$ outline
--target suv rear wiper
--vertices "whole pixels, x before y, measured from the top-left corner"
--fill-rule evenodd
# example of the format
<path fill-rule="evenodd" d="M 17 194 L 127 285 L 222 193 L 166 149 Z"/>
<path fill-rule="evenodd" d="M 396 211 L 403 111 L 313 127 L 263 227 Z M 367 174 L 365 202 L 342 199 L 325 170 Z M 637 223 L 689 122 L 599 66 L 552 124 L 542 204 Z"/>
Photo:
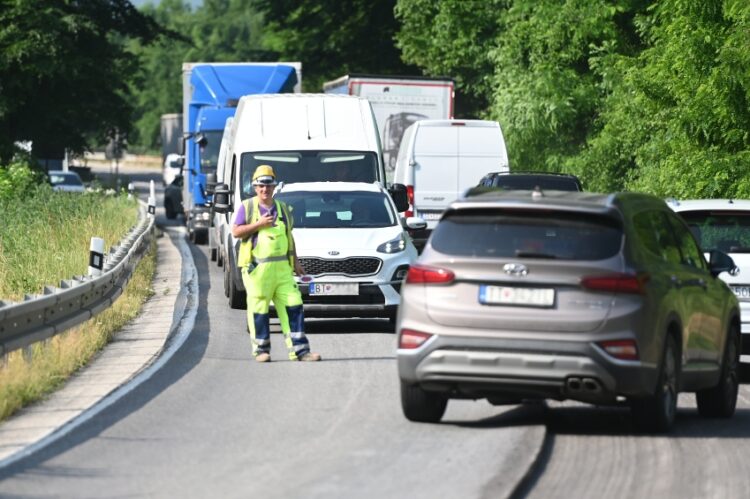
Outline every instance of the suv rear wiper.
<path fill-rule="evenodd" d="M 520 250 L 516 250 L 515 255 L 517 257 L 533 258 L 548 259 L 555 259 L 558 257 L 555 255 L 546 253 Z"/>

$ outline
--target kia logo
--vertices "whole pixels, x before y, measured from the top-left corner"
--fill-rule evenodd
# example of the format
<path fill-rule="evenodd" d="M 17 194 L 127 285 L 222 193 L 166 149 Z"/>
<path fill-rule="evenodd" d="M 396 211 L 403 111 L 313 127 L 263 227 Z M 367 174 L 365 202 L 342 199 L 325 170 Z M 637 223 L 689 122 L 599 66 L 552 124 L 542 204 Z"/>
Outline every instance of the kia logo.
<path fill-rule="evenodd" d="M 332 256 L 335 256 L 340 254 L 339 251 L 338 251 L 332 250 L 334 251 L 329 251 L 328 254 Z"/>
<path fill-rule="evenodd" d="M 522 277 L 528 275 L 528 270 L 526 266 L 522 264 L 514 263 L 509 263 L 504 265 L 503 270 L 506 274 L 516 276 L 520 276 Z"/>

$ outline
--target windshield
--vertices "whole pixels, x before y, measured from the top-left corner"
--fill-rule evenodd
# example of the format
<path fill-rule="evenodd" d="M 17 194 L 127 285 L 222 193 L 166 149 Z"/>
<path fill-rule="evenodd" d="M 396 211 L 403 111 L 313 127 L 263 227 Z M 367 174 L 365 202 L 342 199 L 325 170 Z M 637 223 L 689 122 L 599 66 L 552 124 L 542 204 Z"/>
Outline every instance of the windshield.
<path fill-rule="evenodd" d="M 725 210 L 705 210 L 703 211 L 684 211 L 678 213 L 686 222 L 704 251 L 709 251 L 713 249 L 718 249 L 725 252 L 740 253 L 750 253 L 750 212 Z"/>
<path fill-rule="evenodd" d="M 599 260 L 611 257 L 618 253 L 622 243 L 622 230 L 615 221 L 608 218 L 576 213 L 532 212 L 516 211 L 484 210 L 460 210 L 446 214 L 434 230 L 431 239 L 431 246 L 438 251 L 451 255 L 506 258 L 536 258 L 570 260 Z"/>
<path fill-rule="evenodd" d="M 580 185 L 574 178 L 568 177 L 549 175 L 544 176 L 540 175 L 500 175 L 495 178 L 493 185 L 508 190 L 533 190 L 538 186 L 543 190 L 581 191 Z"/>
<path fill-rule="evenodd" d="M 242 199 L 256 195 L 252 186 L 252 176 L 257 166 L 264 164 L 272 166 L 278 181 L 286 183 L 324 181 L 343 181 L 371 183 L 377 180 L 378 163 L 376 155 L 372 152 L 350 151 L 286 151 L 282 152 L 259 152 L 243 154 L 241 159 Z"/>
<path fill-rule="evenodd" d="M 207 131 L 201 132 L 207 141 L 204 146 L 200 148 L 200 157 L 201 173 L 215 173 L 217 169 L 218 159 L 223 131 Z"/>
<path fill-rule="evenodd" d="M 295 228 L 342 228 L 346 227 L 367 228 L 377 228 L 397 225 L 396 217 L 386 196 L 382 193 L 358 191 L 296 191 L 285 193 L 279 193 L 276 198 L 285 202 L 291 210 Z"/>
<path fill-rule="evenodd" d="M 58 185 L 79 186 L 83 185 L 80 179 L 77 175 L 60 173 L 61 174 L 53 174 L 55 173 L 49 175 L 50 183 L 53 185 Z"/>

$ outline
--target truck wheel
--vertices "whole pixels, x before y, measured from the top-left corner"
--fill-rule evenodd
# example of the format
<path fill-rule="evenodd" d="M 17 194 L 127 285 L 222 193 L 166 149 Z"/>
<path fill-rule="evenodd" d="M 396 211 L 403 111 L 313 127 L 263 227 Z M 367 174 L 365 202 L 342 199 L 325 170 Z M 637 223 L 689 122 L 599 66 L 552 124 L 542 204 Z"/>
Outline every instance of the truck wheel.
<path fill-rule="evenodd" d="M 197 245 L 203 245 L 207 243 L 207 231 L 201 230 L 194 230 L 193 233 L 194 234 L 193 238 L 193 242 Z"/>
<path fill-rule="evenodd" d="M 233 273 L 234 271 L 234 264 L 230 261 L 224 267 L 225 274 L 228 278 L 228 282 L 227 295 L 230 308 L 235 309 L 245 309 L 247 305 L 246 302 L 246 293 L 238 289 L 236 285 Z"/>
<path fill-rule="evenodd" d="M 634 423 L 637 429 L 648 432 L 668 432 L 674 424 L 677 404 L 679 369 L 679 357 L 675 339 L 673 335 L 669 334 L 666 338 L 660 372 L 655 393 L 650 396 L 631 400 L 631 411 Z"/>
<path fill-rule="evenodd" d="M 176 218 L 176 213 L 171 201 L 172 200 L 166 199 L 168 200 L 165 200 L 164 206 L 166 214 L 166 218 L 171 220 L 172 219 Z"/>
<path fill-rule="evenodd" d="M 733 416 L 735 412 L 739 386 L 739 348 L 740 340 L 736 326 L 732 325 L 729 329 L 724 355 L 721 378 L 715 387 L 696 392 L 697 407 L 701 416 L 715 418 L 728 418 Z"/>
<path fill-rule="evenodd" d="M 401 380 L 401 398 L 402 410 L 405 417 L 411 421 L 418 422 L 435 423 L 439 422 L 446 410 L 448 399 L 444 395 L 426 391 L 417 386 L 407 384 Z"/>

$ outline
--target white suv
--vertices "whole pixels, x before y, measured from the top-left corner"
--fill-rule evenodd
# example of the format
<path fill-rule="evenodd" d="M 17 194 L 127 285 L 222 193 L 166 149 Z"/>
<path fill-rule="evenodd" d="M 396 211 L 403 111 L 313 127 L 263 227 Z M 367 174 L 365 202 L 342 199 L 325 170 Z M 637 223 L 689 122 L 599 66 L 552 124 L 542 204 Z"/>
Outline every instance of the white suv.
<path fill-rule="evenodd" d="M 400 219 L 394 203 L 386 190 L 378 183 L 334 182 L 312 182 L 280 185 L 275 196 L 290 207 L 294 221 L 294 237 L 298 257 L 307 275 L 298 279 L 302 293 L 306 316 L 371 317 L 383 317 L 394 318 L 400 301 L 400 287 L 410 265 L 417 257 L 417 252 Z M 424 228 L 426 224 L 422 219 L 412 217 L 405 222 L 409 229 Z"/>
<path fill-rule="evenodd" d="M 750 362 L 750 200 L 714 199 L 703 200 L 668 200 L 669 206 L 685 220 L 705 253 L 713 249 L 719 249 L 730 255 L 739 270 L 731 274 L 725 272 L 720 275 L 736 295 L 740 304 L 742 341 L 742 362 Z"/>

